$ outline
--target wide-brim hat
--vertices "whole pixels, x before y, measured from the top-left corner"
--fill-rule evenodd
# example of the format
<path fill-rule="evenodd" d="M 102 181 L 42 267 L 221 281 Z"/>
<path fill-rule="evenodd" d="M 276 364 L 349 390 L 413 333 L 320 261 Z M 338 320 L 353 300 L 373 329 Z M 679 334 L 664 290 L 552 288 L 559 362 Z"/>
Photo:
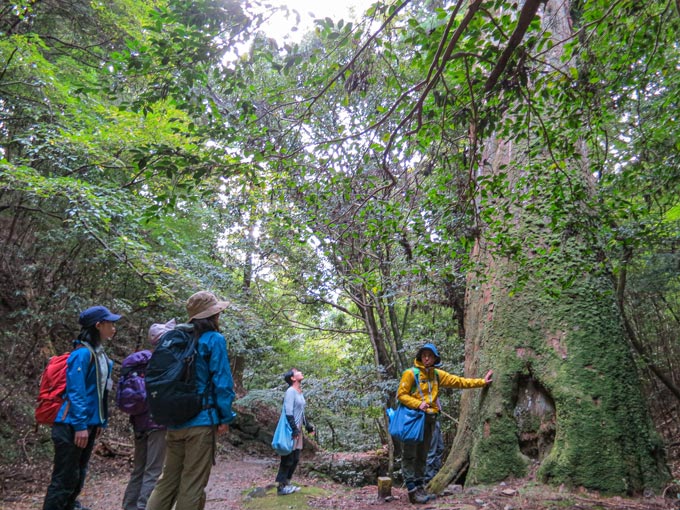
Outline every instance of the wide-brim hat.
<path fill-rule="evenodd" d="M 218 313 L 227 308 L 231 304 L 227 301 L 219 301 L 215 295 L 208 291 L 199 291 L 191 296 L 187 301 L 186 308 L 189 315 L 189 322 L 194 319 L 201 319 L 210 317 Z"/>

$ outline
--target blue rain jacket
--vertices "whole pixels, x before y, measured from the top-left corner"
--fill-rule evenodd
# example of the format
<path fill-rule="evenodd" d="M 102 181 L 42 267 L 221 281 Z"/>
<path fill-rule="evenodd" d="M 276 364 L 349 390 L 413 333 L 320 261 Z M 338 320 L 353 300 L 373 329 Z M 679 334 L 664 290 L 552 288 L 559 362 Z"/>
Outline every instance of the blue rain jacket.
<path fill-rule="evenodd" d="M 98 378 L 99 366 L 95 358 L 94 351 L 88 344 L 75 340 L 74 348 L 67 361 L 67 384 L 63 402 L 54 423 L 63 423 L 72 425 L 75 431 L 85 430 L 91 426 L 106 427 L 108 423 L 108 409 L 107 405 L 108 389 L 111 385 L 111 377 L 113 362 L 107 358 L 107 383 L 102 388 Z"/>

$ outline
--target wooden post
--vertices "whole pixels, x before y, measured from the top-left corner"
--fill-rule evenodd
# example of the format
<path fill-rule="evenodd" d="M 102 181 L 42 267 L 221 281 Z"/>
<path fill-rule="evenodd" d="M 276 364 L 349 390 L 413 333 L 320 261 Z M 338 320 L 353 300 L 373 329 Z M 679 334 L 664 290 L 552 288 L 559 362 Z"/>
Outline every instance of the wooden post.
<path fill-rule="evenodd" d="M 391 497 L 391 489 L 392 479 L 389 477 L 378 477 L 378 498 L 384 500 Z"/>

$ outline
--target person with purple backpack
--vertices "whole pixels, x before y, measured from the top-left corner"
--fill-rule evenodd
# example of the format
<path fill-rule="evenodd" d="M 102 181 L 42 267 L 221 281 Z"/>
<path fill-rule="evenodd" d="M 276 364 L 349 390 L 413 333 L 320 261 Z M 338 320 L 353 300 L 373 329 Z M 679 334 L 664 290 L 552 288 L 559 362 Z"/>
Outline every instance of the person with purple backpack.
<path fill-rule="evenodd" d="M 165 427 L 154 422 L 150 415 L 144 382 L 144 371 L 152 354 L 150 350 L 142 350 L 129 355 L 122 364 L 116 400 L 119 409 L 129 415 L 134 434 L 134 466 L 124 494 L 122 506 L 123 510 L 145 510 L 148 499 L 162 471 L 166 450 Z M 174 328 L 176 324 L 174 319 L 164 324 L 153 324 L 148 331 L 148 339 L 151 346 L 155 347 L 164 333 Z"/>

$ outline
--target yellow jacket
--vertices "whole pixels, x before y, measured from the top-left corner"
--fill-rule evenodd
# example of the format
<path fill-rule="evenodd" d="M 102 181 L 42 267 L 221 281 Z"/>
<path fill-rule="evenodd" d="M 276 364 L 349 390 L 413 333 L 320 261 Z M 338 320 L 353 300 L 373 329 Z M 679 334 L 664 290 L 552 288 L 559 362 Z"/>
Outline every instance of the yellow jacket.
<path fill-rule="evenodd" d="M 463 378 L 433 367 L 427 368 L 418 360 L 414 360 L 414 365 L 419 371 L 419 376 L 420 388 L 423 395 L 419 392 L 415 385 L 415 376 L 412 368 L 405 370 L 402 375 L 397 394 L 397 398 L 401 404 L 416 410 L 424 399 L 431 406 L 425 411 L 434 414 L 439 413 L 438 402 L 438 396 L 439 386 L 445 387 L 466 389 L 471 388 L 477 388 L 486 386 L 485 380 L 476 378 Z"/>

